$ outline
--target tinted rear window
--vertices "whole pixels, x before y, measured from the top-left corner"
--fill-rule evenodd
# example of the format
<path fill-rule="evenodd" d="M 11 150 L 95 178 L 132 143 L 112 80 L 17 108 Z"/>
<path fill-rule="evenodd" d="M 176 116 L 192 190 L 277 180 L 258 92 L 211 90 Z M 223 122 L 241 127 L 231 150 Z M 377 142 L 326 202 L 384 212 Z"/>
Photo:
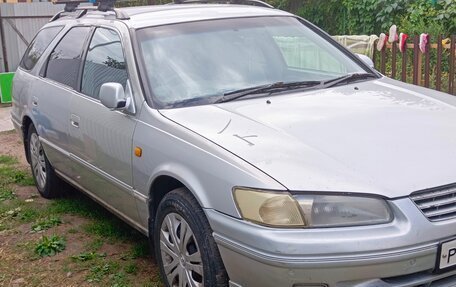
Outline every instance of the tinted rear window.
<path fill-rule="evenodd" d="M 36 64 L 42 55 L 45 50 L 56 36 L 62 30 L 63 26 L 54 26 L 56 27 L 51 27 L 40 30 L 34 39 L 25 52 L 21 62 L 19 66 L 27 70 L 31 70 Z"/>
<path fill-rule="evenodd" d="M 75 27 L 68 32 L 54 49 L 49 58 L 46 73 L 46 78 L 48 78 L 74 88 L 76 88 L 78 82 L 78 78 L 85 41 L 91 29 L 90 27 Z"/>

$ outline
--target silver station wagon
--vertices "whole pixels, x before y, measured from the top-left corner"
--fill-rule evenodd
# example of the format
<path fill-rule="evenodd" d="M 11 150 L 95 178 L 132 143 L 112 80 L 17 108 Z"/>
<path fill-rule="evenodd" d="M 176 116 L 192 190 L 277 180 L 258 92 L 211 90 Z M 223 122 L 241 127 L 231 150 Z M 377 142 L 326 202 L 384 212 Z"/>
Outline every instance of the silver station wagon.
<path fill-rule="evenodd" d="M 374 70 L 370 61 L 346 50 L 318 28 L 297 16 L 275 9 L 260 1 L 226 1 L 222 4 L 205 1 L 180 1 L 167 5 L 114 9 L 112 1 L 101 1 L 95 6 L 78 5 L 81 1 L 67 3 L 65 9 L 40 30 L 23 57 L 14 80 L 13 123 L 24 139 L 25 150 L 39 192 L 46 198 L 60 196 L 63 181 L 77 187 L 150 238 L 165 286 L 197 286 L 324 287 L 456 286 L 456 98 L 446 94 L 388 79 Z"/>

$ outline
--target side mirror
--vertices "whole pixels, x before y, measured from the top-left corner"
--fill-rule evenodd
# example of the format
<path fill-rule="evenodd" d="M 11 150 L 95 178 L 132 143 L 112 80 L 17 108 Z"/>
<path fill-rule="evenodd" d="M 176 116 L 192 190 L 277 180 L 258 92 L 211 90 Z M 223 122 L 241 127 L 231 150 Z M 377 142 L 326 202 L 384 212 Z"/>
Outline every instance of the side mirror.
<path fill-rule="evenodd" d="M 99 93 L 99 97 L 102 104 L 111 110 L 121 110 L 125 108 L 127 104 L 127 100 L 125 96 L 125 92 L 123 86 L 119 83 L 115 83 L 104 83 L 101 87 Z"/>
<path fill-rule="evenodd" d="M 361 54 L 356 54 L 362 61 L 370 67 L 374 69 L 375 69 L 374 64 L 372 60 L 372 59 L 365 55 Z"/>

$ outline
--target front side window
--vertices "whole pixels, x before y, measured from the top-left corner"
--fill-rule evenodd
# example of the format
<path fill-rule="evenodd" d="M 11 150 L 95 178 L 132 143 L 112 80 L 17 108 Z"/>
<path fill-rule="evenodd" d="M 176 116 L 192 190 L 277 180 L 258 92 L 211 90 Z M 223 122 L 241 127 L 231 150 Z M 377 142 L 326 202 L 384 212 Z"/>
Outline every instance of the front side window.
<path fill-rule="evenodd" d="M 113 30 L 102 28 L 98 28 L 95 32 L 91 41 L 84 65 L 82 80 L 81 92 L 93 98 L 98 99 L 101 85 L 108 82 L 121 83 L 125 89 L 128 77 L 125 60 L 119 35 Z"/>
<path fill-rule="evenodd" d="M 73 88 L 76 89 L 77 87 L 79 72 L 85 41 L 90 32 L 91 27 L 74 27 L 64 36 L 54 49 L 49 58 L 45 77 L 53 80 Z"/>
<path fill-rule="evenodd" d="M 137 32 L 142 63 L 151 92 L 152 101 L 160 108 L 170 108 L 180 106 L 211 103 L 223 94 L 258 86 L 279 83 L 287 83 L 301 81 L 324 81 L 352 73 L 366 73 L 366 68 L 361 66 L 341 50 L 306 26 L 299 20 L 293 17 L 257 17 L 251 18 L 223 19 L 161 26 L 141 29 Z"/>
<path fill-rule="evenodd" d="M 62 29 L 62 26 L 54 26 L 56 27 L 51 27 L 40 30 L 32 42 L 27 49 L 21 61 L 20 66 L 21 67 L 27 70 L 32 70 L 46 49 L 52 41 Z"/>

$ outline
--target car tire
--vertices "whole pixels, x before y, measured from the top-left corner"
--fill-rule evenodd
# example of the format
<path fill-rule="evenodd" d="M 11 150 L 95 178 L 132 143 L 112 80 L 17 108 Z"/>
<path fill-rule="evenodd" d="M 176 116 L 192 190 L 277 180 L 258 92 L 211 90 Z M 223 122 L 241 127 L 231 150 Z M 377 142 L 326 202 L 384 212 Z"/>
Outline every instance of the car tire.
<path fill-rule="evenodd" d="M 184 188 L 179 188 L 167 193 L 160 203 L 157 212 L 153 237 L 156 257 L 164 284 L 168 287 L 181 286 L 204 286 L 209 287 L 213 286 L 222 287 L 228 287 L 228 277 L 220 255 L 219 251 L 212 235 L 212 230 L 206 217 L 202 209 L 197 201 L 188 189 Z"/>
<path fill-rule="evenodd" d="M 60 190 L 63 190 L 62 184 L 62 180 L 59 179 L 55 173 L 55 172 L 48 160 L 46 156 L 36 130 L 34 126 L 30 125 L 28 130 L 27 147 L 30 158 L 30 164 L 32 172 L 33 177 L 37 188 L 42 197 L 49 199 L 57 197 L 61 194 Z"/>

